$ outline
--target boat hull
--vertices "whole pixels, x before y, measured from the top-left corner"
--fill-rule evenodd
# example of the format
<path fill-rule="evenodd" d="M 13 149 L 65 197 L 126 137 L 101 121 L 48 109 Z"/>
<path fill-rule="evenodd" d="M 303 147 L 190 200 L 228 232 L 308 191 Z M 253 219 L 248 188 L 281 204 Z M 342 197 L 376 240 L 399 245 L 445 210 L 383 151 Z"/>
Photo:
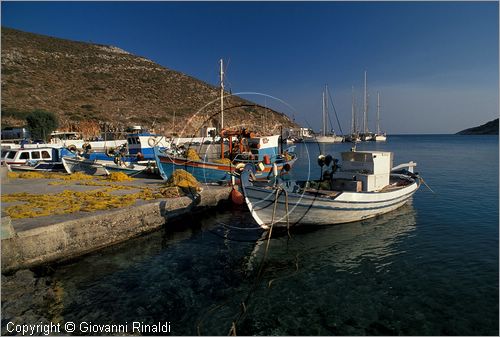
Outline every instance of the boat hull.
<path fill-rule="evenodd" d="M 166 181 L 176 169 L 182 169 L 193 175 L 198 181 L 206 183 L 211 182 L 229 181 L 232 175 L 236 170 L 236 165 L 234 164 L 228 165 L 210 162 L 198 161 L 193 161 L 183 158 L 175 157 L 160 153 L 160 151 L 155 150 L 156 163 L 161 176 Z M 267 177 L 272 171 L 272 164 L 264 165 L 264 170 L 255 172 L 256 177 L 259 178 Z M 295 158 L 286 162 L 284 161 L 276 162 L 279 171 L 286 163 L 293 165 L 296 159 Z"/>
<path fill-rule="evenodd" d="M 63 165 L 67 173 L 73 173 L 80 172 L 91 175 L 109 175 L 109 171 L 100 164 L 86 159 L 80 159 L 64 157 L 62 159 Z"/>
<path fill-rule="evenodd" d="M 268 229 L 272 223 L 274 227 L 281 227 L 303 225 L 326 225 L 353 222 L 368 219 L 394 210 L 405 204 L 420 186 L 416 181 L 405 187 L 394 191 L 384 192 L 342 192 L 334 198 L 328 198 L 318 193 L 318 195 L 290 193 L 281 192 L 276 199 L 276 192 L 262 187 L 248 186 L 243 187 L 245 199 L 251 213 L 260 226 Z"/>
<path fill-rule="evenodd" d="M 62 162 L 41 162 L 34 166 L 24 165 L 10 165 L 6 164 L 9 170 L 9 171 L 18 172 L 28 172 L 26 171 L 33 172 L 65 172 L 65 169 Z"/>
<path fill-rule="evenodd" d="M 305 138 L 303 141 L 303 142 L 308 143 L 340 143 L 344 141 L 344 138 L 340 136 L 317 136 L 313 138 Z"/>

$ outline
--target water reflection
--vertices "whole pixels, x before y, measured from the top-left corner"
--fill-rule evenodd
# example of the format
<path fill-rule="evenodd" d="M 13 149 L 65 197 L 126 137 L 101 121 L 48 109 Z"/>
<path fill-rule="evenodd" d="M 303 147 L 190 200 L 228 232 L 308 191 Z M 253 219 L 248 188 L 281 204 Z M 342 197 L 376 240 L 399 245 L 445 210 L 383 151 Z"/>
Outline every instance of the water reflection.
<path fill-rule="evenodd" d="M 370 258 L 383 264 L 384 259 L 401 252 L 397 244 L 399 240 L 409 236 L 416 227 L 416 212 L 411 202 L 394 211 L 372 219 L 354 223 L 312 228 L 296 228 L 291 234 L 291 239 L 288 238 L 287 233 L 279 232 L 271 241 L 267 264 L 271 265 L 275 263 L 280 264 L 297 254 L 301 256 L 309 255 L 314 257 L 316 261 L 334 266 L 342 270 L 347 270 L 357 267 L 363 258 Z M 253 255 L 251 268 L 255 268 L 255 264 L 258 264 L 265 250 L 265 243 L 261 241 L 256 244 Z"/>
<path fill-rule="evenodd" d="M 302 230 L 301 232 L 293 231 L 291 240 L 285 235 L 272 240 L 269 256 L 270 261 L 283 259 L 294 249 L 302 255 L 307 254 L 314 255 L 318 260 L 342 269 L 351 269 L 357 267 L 363 257 L 382 261 L 386 258 L 399 253 L 397 244 L 399 240 L 410 235 L 415 228 L 416 222 L 416 212 L 411 204 L 407 204 L 394 211 L 376 218 L 354 223 Z M 259 251 L 263 248 L 260 244 L 256 250 Z"/>

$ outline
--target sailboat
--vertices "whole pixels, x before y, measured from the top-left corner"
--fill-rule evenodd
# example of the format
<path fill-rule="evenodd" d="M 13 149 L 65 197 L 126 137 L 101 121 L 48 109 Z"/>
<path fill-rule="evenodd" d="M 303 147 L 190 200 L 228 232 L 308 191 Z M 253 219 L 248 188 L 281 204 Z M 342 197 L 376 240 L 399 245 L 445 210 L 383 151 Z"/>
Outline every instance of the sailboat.
<path fill-rule="evenodd" d="M 361 141 L 357 127 L 356 105 L 355 102 L 354 93 L 354 89 L 352 86 L 352 108 L 351 129 L 351 134 L 346 137 L 344 141 L 349 142 L 356 143 Z"/>
<path fill-rule="evenodd" d="M 363 133 L 360 134 L 361 140 L 365 141 L 369 141 L 373 139 L 373 133 L 369 131 L 368 126 L 368 114 L 367 85 L 367 73 L 365 70 L 364 75 L 364 101 L 363 122 Z"/>
<path fill-rule="evenodd" d="M 325 90 L 322 95 L 322 131 L 321 135 L 317 135 L 316 137 L 306 138 L 305 137 L 304 142 L 325 143 L 339 143 L 344 141 L 344 138 L 342 136 L 338 136 L 333 132 L 327 135 L 328 113 L 327 109 L 328 107 L 327 95 L 328 93 L 328 88 L 325 84 Z"/>
<path fill-rule="evenodd" d="M 380 128 L 380 96 L 378 91 L 377 94 L 377 133 L 374 135 L 373 140 L 378 141 L 386 141 L 386 133 L 381 133 Z"/>

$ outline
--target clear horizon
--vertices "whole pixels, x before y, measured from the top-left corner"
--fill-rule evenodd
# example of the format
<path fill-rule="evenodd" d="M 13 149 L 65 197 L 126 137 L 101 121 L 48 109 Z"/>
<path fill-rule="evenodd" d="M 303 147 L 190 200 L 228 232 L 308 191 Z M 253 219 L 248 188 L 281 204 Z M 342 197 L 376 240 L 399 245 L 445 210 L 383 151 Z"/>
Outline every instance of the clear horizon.
<path fill-rule="evenodd" d="M 363 74 L 367 70 L 369 99 L 369 127 L 375 129 L 377 90 L 381 98 L 381 129 L 391 134 L 449 134 L 481 125 L 498 117 L 499 76 L 498 59 L 498 2 L 270 2 L 145 2 L 2 2 L 2 26 L 60 38 L 115 46 L 137 55 L 145 57 L 165 67 L 185 73 L 213 85 L 218 85 L 218 61 L 221 57 L 226 63 L 226 88 L 234 93 L 254 92 L 266 95 L 240 95 L 245 98 L 285 113 L 304 126 L 318 130 L 321 126 L 321 95 L 324 85 L 328 83 L 344 134 L 349 130 L 351 121 L 351 86 L 355 90 L 358 106 L 362 106 Z M 331 114 L 335 131 L 340 133 L 335 117 Z M 270 96 L 278 98 L 287 104 L 274 100 Z"/>

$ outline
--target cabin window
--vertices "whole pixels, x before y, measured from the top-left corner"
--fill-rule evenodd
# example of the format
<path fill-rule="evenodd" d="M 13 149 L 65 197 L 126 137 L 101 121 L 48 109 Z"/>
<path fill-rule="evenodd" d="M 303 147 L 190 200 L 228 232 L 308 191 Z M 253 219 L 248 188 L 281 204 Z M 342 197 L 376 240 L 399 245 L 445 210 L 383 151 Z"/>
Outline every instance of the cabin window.
<path fill-rule="evenodd" d="M 136 138 L 136 143 L 139 144 L 141 143 L 139 137 Z"/>
<path fill-rule="evenodd" d="M 46 159 L 50 159 L 51 157 L 48 151 L 42 151 L 42 158 Z"/>
<path fill-rule="evenodd" d="M 127 140 L 128 144 L 132 144 L 132 138 L 128 138 Z"/>
<path fill-rule="evenodd" d="M 29 152 L 21 152 L 19 159 L 24 159 L 28 160 L 29 158 Z"/>
<path fill-rule="evenodd" d="M 32 159 L 40 159 L 40 152 L 36 151 L 37 152 L 33 152 L 31 153 Z"/>
<path fill-rule="evenodd" d="M 15 151 L 11 151 L 7 154 L 7 158 L 10 159 L 14 159 L 15 156 L 17 152 Z"/>

